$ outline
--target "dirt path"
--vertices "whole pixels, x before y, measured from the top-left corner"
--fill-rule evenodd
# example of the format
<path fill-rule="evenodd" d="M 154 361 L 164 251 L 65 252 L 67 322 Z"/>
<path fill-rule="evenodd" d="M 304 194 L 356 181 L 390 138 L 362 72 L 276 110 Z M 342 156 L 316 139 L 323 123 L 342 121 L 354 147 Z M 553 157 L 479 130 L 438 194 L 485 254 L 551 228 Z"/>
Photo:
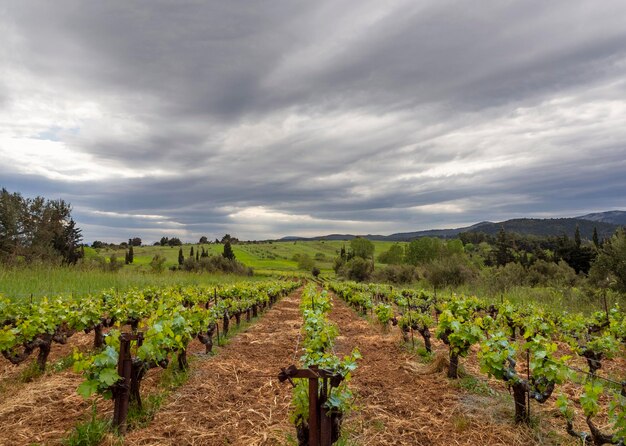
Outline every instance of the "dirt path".
<path fill-rule="evenodd" d="M 350 434 L 350 439 L 359 446 L 372 445 L 409 445 L 416 446 L 445 445 L 505 445 L 509 446 L 535 444 L 526 429 L 513 426 L 507 412 L 499 418 L 491 412 L 496 402 L 487 397 L 464 391 L 445 378 L 443 373 L 426 374 L 422 365 L 402 347 L 399 331 L 395 329 L 388 334 L 382 334 L 379 328 L 362 319 L 339 298 L 334 296 L 334 307 L 330 314 L 330 319 L 337 323 L 341 333 L 336 345 L 338 354 L 347 354 L 357 345 L 363 356 L 350 384 L 357 394 L 356 403 L 358 409 L 348 417 L 344 426 Z"/>
<path fill-rule="evenodd" d="M 294 352 L 302 320 L 299 310 L 300 290 L 283 299 L 244 333 L 240 333 L 214 357 L 193 363 L 191 379 L 170 396 L 170 401 L 163 406 L 151 424 L 146 428 L 129 433 L 126 438 L 125 445 L 232 445 L 251 446 L 284 444 L 287 432 L 295 431 L 288 420 L 291 391 L 290 385 L 279 383 L 275 377 L 281 368 L 294 363 Z"/>

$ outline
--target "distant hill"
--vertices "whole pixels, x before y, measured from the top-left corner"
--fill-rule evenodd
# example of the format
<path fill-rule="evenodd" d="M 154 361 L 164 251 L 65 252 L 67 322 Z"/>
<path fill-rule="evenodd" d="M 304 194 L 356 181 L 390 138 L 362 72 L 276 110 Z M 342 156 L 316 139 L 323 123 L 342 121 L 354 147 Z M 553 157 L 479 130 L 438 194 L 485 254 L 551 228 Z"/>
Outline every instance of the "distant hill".
<path fill-rule="evenodd" d="M 613 235 L 618 226 L 616 224 L 572 218 L 539 219 L 523 218 L 521 219 L 513 219 L 497 223 L 488 223 L 476 225 L 467 232 L 480 232 L 495 235 L 503 228 L 507 232 L 512 232 L 525 235 L 548 236 L 555 236 L 566 235 L 570 237 L 574 236 L 577 225 L 583 239 L 591 239 L 593 234 L 594 227 L 596 228 L 600 239 L 607 238 Z"/>
<path fill-rule="evenodd" d="M 578 217 L 578 219 L 588 220 L 598 222 L 602 222 L 614 224 L 619 225 L 626 225 L 626 211 L 614 210 L 613 211 L 609 211 L 597 213 L 593 213 Z"/>
<path fill-rule="evenodd" d="M 537 219 L 529 218 L 513 219 L 500 222 L 482 222 L 471 226 L 459 228 L 426 230 L 392 234 L 387 236 L 381 235 L 362 235 L 360 236 L 371 240 L 388 241 L 408 241 L 422 237 L 454 238 L 463 232 L 482 232 L 487 234 L 496 235 L 502 227 L 507 232 L 513 232 L 525 235 L 548 236 L 555 236 L 566 235 L 572 238 L 578 225 L 582 239 L 592 239 L 594 227 L 597 229 L 600 239 L 607 238 L 614 234 L 617 228 L 622 225 L 626 225 L 626 211 L 610 211 L 605 213 L 589 214 L 583 217 L 571 218 Z M 308 238 L 291 236 L 282 238 L 283 241 L 308 240 L 312 241 L 327 240 L 351 240 L 358 236 L 350 234 L 333 234 L 329 235 Z"/>
<path fill-rule="evenodd" d="M 454 238 L 460 233 L 476 230 L 483 225 L 495 224 L 487 221 L 470 226 L 461 228 L 445 229 L 424 230 L 420 231 L 403 233 L 396 233 L 385 237 L 384 240 L 393 241 L 404 241 L 422 237 Z"/>

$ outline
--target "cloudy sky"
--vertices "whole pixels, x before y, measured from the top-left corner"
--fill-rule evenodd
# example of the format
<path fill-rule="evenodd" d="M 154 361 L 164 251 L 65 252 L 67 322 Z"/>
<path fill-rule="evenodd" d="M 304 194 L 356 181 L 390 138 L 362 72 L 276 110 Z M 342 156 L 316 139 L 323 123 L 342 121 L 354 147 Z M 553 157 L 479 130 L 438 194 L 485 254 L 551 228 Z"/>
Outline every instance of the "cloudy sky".
<path fill-rule="evenodd" d="M 525 216 L 567 216 L 626 207 L 626 3 L 621 0 L 593 1 L 365 1 L 164 2 L 150 1 L 0 1 L 0 186 L 27 196 L 41 195 L 69 200 L 86 240 L 120 241 L 135 235 L 152 242 L 167 234 L 195 242 L 202 234 L 213 238 L 228 232 L 246 240 L 340 232 L 379 234 L 462 225 Z"/>

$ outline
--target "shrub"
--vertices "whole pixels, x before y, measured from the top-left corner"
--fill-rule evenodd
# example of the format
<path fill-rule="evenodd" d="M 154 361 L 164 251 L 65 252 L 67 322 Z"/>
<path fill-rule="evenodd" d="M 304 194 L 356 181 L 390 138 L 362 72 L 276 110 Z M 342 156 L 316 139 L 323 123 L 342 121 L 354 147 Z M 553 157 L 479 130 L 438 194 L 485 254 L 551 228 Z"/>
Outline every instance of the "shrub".
<path fill-rule="evenodd" d="M 164 269 L 164 265 L 166 261 L 165 257 L 157 253 L 153 257 L 150 263 L 151 270 L 158 273 L 162 272 Z"/>
<path fill-rule="evenodd" d="M 387 282 L 398 284 L 407 284 L 419 279 L 419 276 L 414 266 L 410 265 L 389 265 L 375 271 L 373 275 L 374 281 Z"/>
<path fill-rule="evenodd" d="M 339 274 L 351 280 L 358 281 L 364 281 L 369 280 L 373 272 L 374 268 L 373 262 L 360 257 L 354 257 L 348 261 L 345 265 L 341 267 Z"/>
<path fill-rule="evenodd" d="M 428 281 L 436 288 L 440 288 L 450 286 L 458 286 L 471 281 L 477 276 L 477 271 L 465 257 L 460 255 L 455 255 L 435 260 L 425 266 L 425 275 Z"/>
<path fill-rule="evenodd" d="M 314 263 L 313 259 L 307 254 L 301 254 L 297 260 L 298 264 L 298 268 L 304 270 L 310 270 L 315 266 Z"/>

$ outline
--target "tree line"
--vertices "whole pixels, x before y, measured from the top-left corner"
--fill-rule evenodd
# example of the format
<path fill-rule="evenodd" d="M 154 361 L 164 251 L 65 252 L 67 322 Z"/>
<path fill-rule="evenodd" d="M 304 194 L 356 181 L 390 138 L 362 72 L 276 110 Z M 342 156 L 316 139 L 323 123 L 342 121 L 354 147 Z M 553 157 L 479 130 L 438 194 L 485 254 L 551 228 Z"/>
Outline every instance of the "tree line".
<path fill-rule="evenodd" d="M 49 200 L 39 196 L 32 198 L 23 197 L 20 193 L 10 192 L 3 187 L 0 193 L 0 260 L 3 264 L 30 263 L 41 261 L 68 264 L 75 264 L 83 255 L 81 243 L 82 238 L 81 231 L 77 226 L 71 215 L 71 205 L 63 200 Z"/>

